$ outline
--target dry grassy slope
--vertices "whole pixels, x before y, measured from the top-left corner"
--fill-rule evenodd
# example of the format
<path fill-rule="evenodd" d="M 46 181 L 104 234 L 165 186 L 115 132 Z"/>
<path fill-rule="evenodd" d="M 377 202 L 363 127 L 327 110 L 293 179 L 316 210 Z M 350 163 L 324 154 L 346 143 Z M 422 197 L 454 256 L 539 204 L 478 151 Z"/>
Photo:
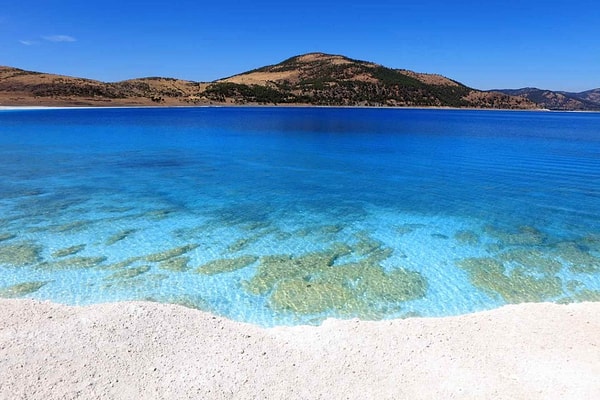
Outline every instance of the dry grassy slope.
<path fill-rule="evenodd" d="M 37 93 L 42 93 L 52 87 L 61 88 L 71 87 L 88 88 L 91 90 L 99 90 L 106 89 L 107 85 L 105 83 L 93 80 L 80 78 L 75 78 L 66 76 L 26 71 L 20 69 L 8 67 L 0 67 L 0 89 L 4 92 L 21 92 L 25 93 L 30 92 L 37 96 Z"/>
<path fill-rule="evenodd" d="M 175 101 L 180 101 L 188 104 L 192 104 L 202 100 L 203 92 L 209 84 L 177 79 L 157 77 L 151 77 L 147 78 L 132 79 L 111 84 L 129 97 L 136 97 L 149 98 L 156 102 Z"/>
<path fill-rule="evenodd" d="M 298 102 L 325 105 L 359 105 L 480 107 L 485 108 L 537 108 L 535 104 L 523 98 L 474 90 L 441 75 L 420 73 L 413 71 L 387 68 L 374 63 L 350 59 L 344 56 L 319 53 L 312 53 L 293 57 L 278 64 L 264 67 L 217 81 L 216 85 L 209 87 L 209 97 L 216 99 L 232 99 L 243 104 L 249 99 L 257 101 L 292 103 Z M 255 85 L 269 89 L 260 91 L 251 88 Z"/>
<path fill-rule="evenodd" d="M 97 101 L 105 98 L 107 102 L 121 97 L 118 92 L 105 83 L 88 79 L 76 78 L 59 75 L 34 72 L 8 67 L 0 67 L 0 105 L 42 105 L 46 106 L 55 105 L 63 106 L 70 105 L 96 105 Z"/>
<path fill-rule="evenodd" d="M 90 105 L 94 106 L 109 105 L 188 105 L 201 102 L 201 96 L 207 84 L 168 78 L 144 78 L 112 83 L 107 83 L 89 79 L 34 72 L 8 67 L 0 67 L 0 105 Z"/>
<path fill-rule="evenodd" d="M 438 85 L 457 86 L 461 85 L 457 82 L 438 74 L 418 73 L 413 71 L 401 69 L 397 71 L 405 75 L 412 77 L 426 84 L 431 85 Z"/>
<path fill-rule="evenodd" d="M 344 56 L 319 53 L 312 53 L 294 57 L 275 65 L 268 66 L 210 83 L 201 83 L 170 78 L 144 78 L 108 83 L 87 79 L 33 72 L 7 67 L 0 67 L 0 105 L 166 105 L 225 104 L 267 104 L 274 103 L 330 105 L 415 106 L 505 108 L 537 108 L 535 104 L 522 98 L 474 90 L 440 75 L 419 73 L 406 70 L 390 69 L 374 63 L 350 59 Z"/>
<path fill-rule="evenodd" d="M 584 109 L 586 108 L 584 102 L 578 99 L 576 99 L 562 93 L 550 91 L 546 91 L 543 95 L 544 98 L 543 103 L 547 108 L 554 109 L 560 109 L 573 110 Z"/>
<path fill-rule="evenodd" d="M 520 89 L 507 89 L 501 90 L 501 92 L 510 95 L 523 97 L 528 99 L 533 102 L 537 103 L 542 108 L 557 110 L 591 110 L 600 111 L 600 88 L 579 93 L 561 92 L 535 88 L 522 88 Z"/>
<path fill-rule="evenodd" d="M 311 53 L 304 55 L 293 57 L 278 64 L 264 67 L 227 78 L 222 79 L 216 82 L 227 82 L 241 84 L 254 84 L 263 85 L 275 82 L 288 82 L 292 84 L 297 84 L 303 79 L 312 76 L 325 66 L 328 65 L 334 66 L 345 65 L 349 66 L 358 62 L 342 56 L 319 53 Z M 370 80 L 365 76 L 354 75 L 347 77 L 361 80 Z M 365 65 L 376 66 L 375 64 L 365 63 Z"/>
<path fill-rule="evenodd" d="M 348 66 L 347 75 L 341 79 L 376 83 L 378 81 L 371 74 L 365 73 L 365 70 L 381 67 L 381 65 L 369 62 L 354 60 L 338 55 L 332 55 L 321 53 L 311 53 L 294 57 L 276 65 L 263 67 L 258 69 L 219 80 L 218 82 L 228 82 L 240 84 L 254 84 L 265 85 L 274 82 L 288 81 L 292 83 L 297 83 L 304 77 L 309 77 L 320 69 L 327 65 L 340 66 Z M 459 86 L 460 84 L 441 75 L 435 74 L 418 73 L 413 71 L 398 69 L 397 72 L 420 81 L 426 84 L 437 85 Z"/>
<path fill-rule="evenodd" d="M 580 93 L 581 96 L 585 99 L 592 102 L 600 104 L 600 87 L 599 89 L 595 89 L 587 91 Z"/>
<path fill-rule="evenodd" d="M 465 96 L 464 99 L 480 108 L 519 109 L 539 109 L 540 107 L 535 103 L 521 96 L 512 96 L 498 92 L 487 92 L 472 90 Z"/>

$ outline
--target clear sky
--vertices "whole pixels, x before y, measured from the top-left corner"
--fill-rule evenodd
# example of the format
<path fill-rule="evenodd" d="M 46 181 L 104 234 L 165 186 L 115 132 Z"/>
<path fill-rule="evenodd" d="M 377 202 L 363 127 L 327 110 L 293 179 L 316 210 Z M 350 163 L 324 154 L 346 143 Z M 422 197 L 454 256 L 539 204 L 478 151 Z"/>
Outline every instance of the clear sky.
<path fill-rule="evenodd" d="M 292 56 L 315 51 L 338 54 L 382 64 L 388 67 L 442 74 L 475 88 L 484 89 L 532 86 L 557 90 L 579 91 L 600 87 L 600 2 L 589 0 L 568 1 L 512 0 L 447 1 L 437 0 L 404 1 L 356 0 L 337 1 L 316 0 L 290 1 L 174 0 L 167 2 L 117 0 L 6 0 L 0 8 L 0 64 L 26 69 L 113 81 L 146 76 L 167 76 L 200 81 L 210 81 L 269 64 L 274 64 Z"/>

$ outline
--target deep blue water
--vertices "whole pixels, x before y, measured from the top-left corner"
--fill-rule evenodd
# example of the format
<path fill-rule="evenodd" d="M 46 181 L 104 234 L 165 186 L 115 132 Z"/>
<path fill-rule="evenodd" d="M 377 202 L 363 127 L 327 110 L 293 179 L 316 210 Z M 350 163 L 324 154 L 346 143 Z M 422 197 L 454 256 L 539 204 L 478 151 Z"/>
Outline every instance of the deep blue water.
<path fill-rule="evenodd" d="M 74 304 L 141 299 L 175 302 L 262 325 L 316 323 L 327 317 L 389 318 L 410 315 L 438 316 L 459 314 L 497 307 L 508 302 L 600 300 L 600 114 L 532 112 L 313 108 L 161 108 L 155 109 L 89 109 L 0 111 L 0 289 L 0 295 L 30 297 Z"/>

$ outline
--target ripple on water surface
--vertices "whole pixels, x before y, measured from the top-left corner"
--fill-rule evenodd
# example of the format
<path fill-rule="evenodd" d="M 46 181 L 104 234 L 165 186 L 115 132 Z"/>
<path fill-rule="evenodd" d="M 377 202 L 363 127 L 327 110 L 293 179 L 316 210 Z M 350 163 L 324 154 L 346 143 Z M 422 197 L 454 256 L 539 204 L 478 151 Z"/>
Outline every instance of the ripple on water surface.
<path fill-rule="evenodd" d="M 374 127 L 371 136 L 351 131 L 339 136 L 295 130 L 283 132 L 280 124 L 265 132 L 253 129 L 256 117 L 252 110 L 229 112 L 249 118 L 247 127 L 224 125 L 219 116 L 186 111 L 166 113 L 153 128 L 135 125 L 135 110 L 117 116 L 124 125 L 100 126 L 86 119 L 87 134 L 96 147 L 66 143 L 63 148 L 52 147 L 26 119 L 19 128 L 29 141 L 26 149 L 3 138 L 0 154 L 20 154 L 20 166 L 0 165 L 0 296 L 47 299 L 72 304 L 89 304 L 108 301 L 147 300 L 176 303 L 263 325 L 317 323 L 328 317 L 372 319 L 450 315 L 487 309 L 510 303 L 549 301 L 564 303 L 600 299 L 600 202 L 589 200 L 600 195 L 599 183 L 586 178 L 600 175 L 600 167 L 592 161 L 599 144 L 581 137 L 585 152 L 553 135 L 552 140 L 469 136 L 469 123 L 459 121 L 453 113 L 433 113 L 426 116 L 443 121 L 432 128 L 420 112 L 385 115 L 357 109 L 357 115 L 331 111 L 309 117 L 316 123 L 361 115 Z M 517 124 L 504 116 L 483 113 L 482 126 L 518 130 Z M 419 125 L 446 132 L 448 125 L 458 129 L 445 135 L 419 134 Z M 74 135 L 82 127 L 68 118 L 61 130 Z M 406 132 L 393 123 L 381 125 L 382 115 L 413 128 Z M 188 121 L 169 131 L 169 117 Z M 534 176 L 523 176 L 524 167 L 535 170 Z M 288 120 L 275 112 L 279 123 Z"/>

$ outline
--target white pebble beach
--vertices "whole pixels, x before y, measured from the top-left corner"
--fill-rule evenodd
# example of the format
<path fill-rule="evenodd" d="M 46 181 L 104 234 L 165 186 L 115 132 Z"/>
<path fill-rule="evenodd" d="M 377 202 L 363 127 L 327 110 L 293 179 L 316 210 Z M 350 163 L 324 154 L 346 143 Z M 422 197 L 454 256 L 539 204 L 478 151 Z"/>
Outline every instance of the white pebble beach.
<path fill-rule="evenodd" d="M 561 305 L 545 303 L 506 306 L 496 310 L 445 318 L 414 318 L 373 322 L 353 320 L 327 320 L 319 327 L 307 326 L 264 328 L 229 320 L 182 306 L 143 302 L 131 302 L 75 307 L 40 301 L 0 299 L 0 398 L 7 399 L 422 399 L 600 399 L 600 303 Z"/>

